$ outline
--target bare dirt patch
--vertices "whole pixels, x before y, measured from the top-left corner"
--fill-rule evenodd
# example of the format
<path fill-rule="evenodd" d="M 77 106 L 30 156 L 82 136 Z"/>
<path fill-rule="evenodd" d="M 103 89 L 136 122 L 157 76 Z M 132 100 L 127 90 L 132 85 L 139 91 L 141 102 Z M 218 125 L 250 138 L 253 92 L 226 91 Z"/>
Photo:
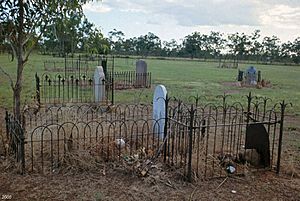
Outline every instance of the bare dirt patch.
<path fill-rule="evenodd" d="M 111 168 L 104 174 L 99 172 L 89 173 L 88 172 L 75 174 L 55 174 L 50 176 L 36 175 L 18 175 L 8 172 L 1 171 L 0 176 L 1 183 L 0 186 L 0 195 L 11 195 L 13 200 L 300 200 L 300 179 L 291 179 L 284 176 L 277 176 L 273 173 L 269 172 L 260 172 L 242 177 L 232 177 L 216 179 L 191 183 L 186 182 L 177 178 L 173 178 L 170 173 L 166 174 L 151 175 L 147 177 L 138 177 L 135 175 L 121 171 L 115 168 Z"/>

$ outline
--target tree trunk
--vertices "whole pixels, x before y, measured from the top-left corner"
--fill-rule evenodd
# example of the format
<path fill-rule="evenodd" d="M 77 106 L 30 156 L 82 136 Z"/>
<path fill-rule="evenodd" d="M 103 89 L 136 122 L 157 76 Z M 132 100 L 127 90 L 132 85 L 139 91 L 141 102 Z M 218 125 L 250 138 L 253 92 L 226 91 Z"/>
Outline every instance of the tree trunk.
<path fill-rule="evenodd" d="M 17 68 L 17 79 L 13 92 L 13 96 L 14 102 L 13 100 L 14 106 L 14 112 L 15 116 L 20 123 L 21 121 L 21 100 L 22 82 L 22 76 L 23 72 L 24 64 L 23 60 L 22 55 L 18 55 Z M 21 51 L 22 53 L 22 50 Z"/>
<path fill-rule="evenodd" d="M 13 90 L 14 114 L 17 120 L 21 123 L 21 101 L 22 81 L 22 77 L 24 65 L 24 60 L 23 55 L 24 57 L 23 42 L 23 31 L 24 25 L 24 5 L 23 0 L 19 0 L 18 5 L 19 3 L 19 13 L 18 20 L 19 24 L 18 29 L 18 39 L 16 47 L 17 67 L 17 76 L 16 83 Z"/>

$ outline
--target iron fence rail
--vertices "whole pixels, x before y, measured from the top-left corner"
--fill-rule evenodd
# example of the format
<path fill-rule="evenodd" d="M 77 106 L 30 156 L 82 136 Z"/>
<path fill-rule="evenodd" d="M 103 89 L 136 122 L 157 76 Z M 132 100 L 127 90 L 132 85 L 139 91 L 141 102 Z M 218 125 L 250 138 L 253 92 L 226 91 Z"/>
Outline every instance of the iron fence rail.
<path fill-rule="evenodd" d="M 126 160 L 137 155 L 141 158 L 154 160 L 158 159 L 165 163 L 180 169 L 189 181 L 196 179 L 206 179 L 225 176 L 229 174 L 243 174 L 248 165 L 244 164 L 244 158 L 250 150 L 250 167 L 270 169 L 279 173 L 285 109 L 287 105 L 284 101 L 279 104 L 272 105 L 267 101 L 263 101 L 264 104 L 251 104 L 257 101 L 250 93 L 245 104 L 228 105 L 227 97 L 223 96 L 220 105 L 185 104 L 178 100 L 174 101 L 168 98 L 165 101 L 166 113 L 163 133 L 158 133 L 161 120 L 152 119 L 152 105 L 117 105 L 113 107 L 97 107 L 88 105 L 69 107 L 51 107 L 35 114 L 28 111 L 24 116 L 27 121 L 23 122 L 24 128 L 20 127 L 24 140 L 17 140 L 17 145 L 24 148 L 22 154 L 25 158 L 22 162 L 23 171 L 51 172 L 56 168 L 61 167 L 69 153 L 81 151 L 99 161 L 116 160 Z M 7 117 L 8 132 L 10 136 L 18 135 L 14 126 L 14 119 Z M 261 157 L 256 161 L 259 165 L 252 164 L 251 159 L 255 158 L 256 153 Z M 66 110 L 74 117 L 68 117 Z M 22 153 L 15 152 L 16 156 Z M 81 118 L 76 118 L 77 114 Z"/>
<path fill-rule="evenodd" d="M 67 57 L 67 56 L 58 60 L 48 60 L 44 61 L 44 70 L 47 72 L 63 72 L 64 77 L 68 77 L 72 76 L 77 77 L 81 77 L 84 75 L 88 75 L 94 72 L 96 66 L 102 66 L 105 73 L 110 72 L 114 72 L 114 67 L 115 63 L 114 60 L 114 56 L 100 55 L 80 55 L 72 57 Z"/>
<path fill-rule="evenodd" d="M 103 80 L 99 83 L 95 82 L 94 78 L 88 77 L 85 74 L 81 77 L 76 77 L 72 75 L 69 77 L 65 77 L 61 74 L 57 74 L 54 76 L 47 74 L 42 75 L 41 79 L 36 73 L 36 98 L 39 105 L 44 104 L 52 104 L 75 103 L 95 103 L 108 105 L 113 104 L 114 100 L 114 90 L 113 83 Z M 103 97 L 98 101 L 95 96 L 96 94 L 95 89 L 99 89 L 100 87 L 103 94 L 104 92 Z"/>
<path fill-rule="evenodd" d="M 134 71 L 125 71 L 121 72 L 112 72 L 108 73 L 108 80 L 110 80 L 110 82 L 114 82 L 114 88 L 117 89 L 121 89 L 140 88 L 150 88 L 151 86 L 151 74 L 150 72 L 144 73 L 137 73 Z"/>
<path fill-rule="evenodd" d="M 129 71 L 127 72 L 108 72 L 106 78 L 107 79 L 103 79 L 102 83 L 96 83 L 93 77 L 89 77 L 85 74 L 78 76 L 71 75 L 66 77 L 64 75 L 60 74 L 53 75 L 49 74 L 43 74 L 40 78 L 36 73 L 36 99 L 39 104 L 52 104 L 75 103 L 96 103 L 95 95 L 96 93 L 95 88 L 102 88 L 105 92 L 105 98 L 101 102 L 106 105 L 114 103 L 114 97 L 115 89 L 143 88 L 151 88 L 151 73 L 137 73 L 133 71 Z"/>

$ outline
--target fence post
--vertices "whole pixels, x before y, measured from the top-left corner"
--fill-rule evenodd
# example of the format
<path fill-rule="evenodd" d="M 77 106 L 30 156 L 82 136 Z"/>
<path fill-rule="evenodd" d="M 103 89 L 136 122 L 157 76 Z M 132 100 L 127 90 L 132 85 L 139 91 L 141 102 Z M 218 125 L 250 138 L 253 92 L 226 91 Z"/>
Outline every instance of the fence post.
<path fill-rule="evenodd" d="M 65 75 L 65 78 L 67 78 L 67 55 L 65 55 L 64 62 L 65 66 L 64 64 Z"/>
<path fill-rule="evenodd" d="M 163 137 L 164 141 L 163 139 L 164 145 L 164 162 L 166 162 L 167 150 L 167 138 L 166 140 L 168 129 L 168 106 L 170 98 L 169 100 L 168 95 L 167 93 L 165 101 L 165 117 L 164 132 L 164 139 Z"/>
<path fill-rule="evenodd" d="M 9 141 L 9 129 L 8 125 L 9 121 L 8 123 L 9 119 L 8 114 L 9 116 L 7 109 L 5 112 L 5 116 L 6 130 L 6 136 Z"/>
<path fill-rule="evenodd" d="M 40 79 L 37 74 L 36 72 L 35 76 L 36 80 L 36 99 L 39 105 L 39 108 L 41 104 L 40 97 Z"/>
<path fill-rule="evenodd" d="M 107 58 L 103 58 L 105 59 L 101 60 L 101 65 L 103 68 L 103 70 L 106 77 L 107 75 Z"/>
<path fill-rule="evenodd" d="M 246 123 L 248 126 L 250 119 L 250 114 L 251 106 L 252 96 L 250 91 L 248 96 L 246 96 L 248 101 L 247 110 L 247 116 Z"/>
<path fill-rule="evenodd" d="M 283 131 L 284 115 L 286 107 L 289 104 L 286 104 L 284 100 L 280 103 L 281 108 L 281 112 L 280 129 L 278 146 L 277 163 L 277 168 L 276 173 L 279 174 L 280 170 L 280 163 L 281 155 L 282 145 Z"/>
<path fill-rule="evenodd" d="M 111 73 L 112 77 L 111 81 L 112 93 L 112 105 L 114 105 L 114 74 L 115 76 L 114 71 L 114 64 L 115 66 L 114 61 L 114 55 L 112 58 L 112 68 L 111 72 L 113 73 Z"/>
<path fill-rule="evenodd" d="M 187 178 L 189 182 L 192 182 L 192 154 L 193 138 L 193 132 L 194 118 L 195 110 L 193 106 L 193 104 L 192 103 L 191 110 L 188 112 L 190 113 L 190 117 L 189 132 L 189 140 L 188 147 L 189 145 L 188 156 L 188 165 Z"/>
<path fill-rule="evenodd" d="M 21 163 L 21 174 L 24 174 L 25 172 L 25 141 L 24 130 L 22 126 L 20 124 L 20 131 L 19 135 L 20 139 L 20 151 L 19 155 Z"/>

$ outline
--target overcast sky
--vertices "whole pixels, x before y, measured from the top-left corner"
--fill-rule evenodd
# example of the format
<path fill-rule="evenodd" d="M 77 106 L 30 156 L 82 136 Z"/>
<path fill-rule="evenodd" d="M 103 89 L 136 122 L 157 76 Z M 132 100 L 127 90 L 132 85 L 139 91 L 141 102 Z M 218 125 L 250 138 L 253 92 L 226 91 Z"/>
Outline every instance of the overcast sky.
<path fill-rule="evenodd" d="M 251 33 L 256 29 L 260 29 L 263 36 L 269 36 L 276 35 L 284 42 L 289 40 L 293 41 L 296 37 L 300 37 L 300 0 L 102 0 L 102 1 L 88 4 L 84 6 L 84 12 L 89 20 L 102 30 L 106 37 L 109 31 L 116 29 L 124 32 L 126 38 L 143 35 L 152 32 L 164 40 L 176 39 L 178 41 L 194 31 L 207 34 L 211 31 L 219 31 L 226 34 L 238 32 Z"/>

